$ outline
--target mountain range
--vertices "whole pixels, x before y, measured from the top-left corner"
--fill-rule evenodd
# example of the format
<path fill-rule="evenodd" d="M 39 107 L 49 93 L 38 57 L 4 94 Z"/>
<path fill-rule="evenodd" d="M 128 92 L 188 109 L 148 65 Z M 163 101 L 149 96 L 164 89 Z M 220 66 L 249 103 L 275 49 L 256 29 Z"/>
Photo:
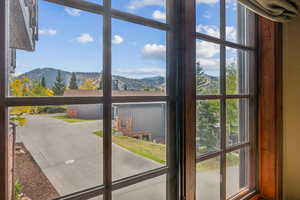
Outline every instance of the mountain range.
<path fill-rule="evenodd" d="M 116 87 L 121 90 L 126 88 L 128 90 L 132 90 L 151 89 L 158 90 L 161 88 L 165 87 L 165 78 L 161 76 L 150 77 L 139 79 L 128 78 L 122 76 L 114 75 L 112 76 L 113 84 L 113 88 L 116 89 Z M 27 77 L 31 80 L 38 81 L 45 77 L 45 81 L 48 88 L 52 88 L 59 70 L 61 73 L 61 75 L 67 87 L 69 86 L 70 81 L 72 73 L 67 71 L 60 70 L 53 68 L 37 68 L 30 71 L 24 73 L 16 77 L 17 78 Z M 93 81 L 95 85 L 99 85 L 103 73 L 95 72 L 75 72 L 78 86 L 84 83 L 85 80 L 89 79 Z"/>
<path fill-rule="evenodd" d="M 141 90 L 145 89 L 158 90 L 165 88 L 165 78 L 161 76 L 147 77 L 139 79 L 129 78 L 122 76 L 116 75 L 112 75 L 113 82 L 112 86 L 114 90 L 125 90 L 123 89 L 132 90 Z M 40 81 L 45 76 L 45 81 L 48 88 L 52 88 L 59 70 L 66 86 L 68 88 L 71 77 L 71 72 L 60 70 L 53 68 L 37 68 L 22 74 L 16 77 L 17 78 L 27 77 L 34 81 Z M 95 85 L 99 85 L 103 73 L 95 72 L 75 72 L 78 86 L 84 83 L 85 80 L 89 79 L 93 81 Z M 205 74 L 205 76 L 207 81 L 206 88 L 216 87 L 217 81 L 218 83 L 218 78 L 211 76 Z"/>

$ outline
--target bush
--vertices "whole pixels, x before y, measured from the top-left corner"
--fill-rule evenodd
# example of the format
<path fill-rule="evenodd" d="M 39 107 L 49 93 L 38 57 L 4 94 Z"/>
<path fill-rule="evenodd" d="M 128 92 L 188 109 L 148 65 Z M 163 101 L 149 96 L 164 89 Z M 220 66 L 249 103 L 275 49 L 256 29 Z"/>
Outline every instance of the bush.
<path fill-rule="evenodd" d="M 41 106 L 43 107 L 39 107 L 39 113 L 47 113 L 51 114 L 56 113 L 64 113 L 66 112 L 66 108 L 61 106 Z"/>
<path fill-rule="evenodd" d="M 23 194 L 22 193 L 22 186 L 18 179 L 15 181 L 15 186 L 14 184 L 15 190 L 15 198 L 13 199 L 17 200 L 20 200 Z"/>

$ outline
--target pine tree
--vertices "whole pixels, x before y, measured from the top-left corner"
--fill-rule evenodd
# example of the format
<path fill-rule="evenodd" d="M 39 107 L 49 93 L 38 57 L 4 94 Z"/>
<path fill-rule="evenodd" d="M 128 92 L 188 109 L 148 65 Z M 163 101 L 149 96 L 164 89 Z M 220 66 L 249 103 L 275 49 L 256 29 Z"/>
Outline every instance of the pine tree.
<path fill-rule="evenodd" d="M 45 88 L 47 87 L 46 84 L 45 77 L 43 76 L 41 80 L 41 86 Z"/>
<path fill-rule="evenodd" d="M 55 96 L 62 96 L 64 94 L 65 88 L 65 84 L 61 75 L 61 73 L 59 70 L 56 77 L 56 81 L 55 81 L 52 89 L 54 93 Z"/>
<path fill-rule="evenodd" d="M 78 89 L 77 81 L 76 76 L 76 75 L 73 71 L 72 73 L 69 85 L 69 89 Z"/>
<path fill-rule="evenodd" d="M 196 65 L 196 85 L 197 93 L 199 94 L 203 94 L 205 89 L 204 88 L 206 81 L 207 83 L 204 72 L 202 67 L 201 67 L 199 62 L 197 62 Z"/>
<path fill-rule="evenodd" d="M 204 153 L 213 151 L 217 150 L 220 146 L 220 100 L 201 100 L 197 102 L 197 125 L 196 125 L 198 141 L 198 147 L 197 152 Z M 238 114 L 238 100 L 226 100 L 226 117 L 227 115 L 226 126 L 227 131 L 231 134 L 239 132 L 237 129 L 239 117 Z M 196 82 L 197 84 L 197 94 L 218 94 L 218 87 L 220 86 L 215 85 L 207 86 L 207 79 L 203 69 L 198 62 L 196 66 L 197 76 Z M 226 66 L 226 89 L 229 94 L 235 94 L 238 89 L 237 82 L 237 71 L 234 63 Z"/>
<path fill-rule="evenodd" d="M 197 101 L 197 123 L 196 127 L 197 133 L 197 137 L 200 139 L 197 141 L 198 147 L 197 152 L 203 153 L 217 150 L 220 144 L 219 127 L 219 114 L 220 106 L 219 101 L 209 100 L 203 101 Z M 196 67 L 197 76 L 196 81 L 197 85 L 196 90 L 197 88 L 197 94 L 206 94 L 207 92 L 206 86 L 207 82 L 203 68 L 199 65 L 201 64 L 197 62 Z"/>

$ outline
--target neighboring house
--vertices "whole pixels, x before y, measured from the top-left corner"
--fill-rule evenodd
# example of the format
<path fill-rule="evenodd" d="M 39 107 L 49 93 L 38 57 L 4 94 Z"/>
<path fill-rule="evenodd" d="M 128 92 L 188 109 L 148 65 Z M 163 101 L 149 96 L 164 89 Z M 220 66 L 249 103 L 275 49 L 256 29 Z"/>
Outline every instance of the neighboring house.
<path fill-rule="evenodd" d="M 9 21 L 10 19 L 10 25 L 9 29 L 10 33 L 9 49 L 8 54 L 8 65 L 10 73 L 14 73 L 16 66 L 16 49 L 19 49 L 27 51 L 35 51 L 35 44 L 38 39 L 38 0 L 10 0 L 10 6 L 9 4 L 10 10 L 10 16 Z"/>
<path fill-rule="evenodd" d="M 38 0 L 10 0 L 10 37 L 10 48 L 17 49 L 22 49 L 28 51 L 35 51 L 35 41 L 38 40 Z"/>
<path fill-rule="evenodd" d="M 165 103 L 161 102 L 144 102 L 142 103 L 117 103 L 113 104 L 112 112 L 113 126 L 116 130 L 121 132 L 125 135 L 137 138 L 142 138 L 154 140 L 161 143 L 165 143 L 166 131 L 166 107 Z M 67 108 L 67 114 L 71 117 L 83 119 L 98 119 L 103 120 L 103 104 L 93 104 L 91 105 L 69 105 Z M 165 94 L 160 92 L 156 92 L 134 91 L 113 91 L 113 96 L 160 96 Z M 102 90 L 66 90 L 63 96 L 102 96 Z"/>
<path fill-rule="evenodd" d="M 144 138 L 151 137 L 148 139 L 155 140 L 161 143 L 165 143 L 166 131 L 166 104 L 161 102 L 148 102 L 144 103 L 127 103 L 113 104 L 115 120 L 116 129 L 122 131 L 125 135 L 127 129 L 129 131 L 128 135 L 141 134 Z M 150 133 L 150 136 L 146 135 Z"/>

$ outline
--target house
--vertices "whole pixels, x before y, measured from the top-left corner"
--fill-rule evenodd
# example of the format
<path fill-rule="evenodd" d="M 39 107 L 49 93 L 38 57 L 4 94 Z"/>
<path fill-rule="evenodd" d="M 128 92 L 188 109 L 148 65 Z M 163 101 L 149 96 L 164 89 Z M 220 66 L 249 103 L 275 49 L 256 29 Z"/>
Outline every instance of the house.
<path fill-rule="evenodd" d="M 165 131 L 166 123 L 166 107 L 165 103 L 161 102 L 140 102 L 138 103 L 113 103 L 112 110 L 113 128 L 125 135 L 138 138 L 143 138 L 149 140 L 154 140 L 158 142 L 165 143 L 166 129 Z M 67 110 L 67 114 L 69 117 L 82 119 L 95 120 L 103 120 L 103 104 L 86 104 L 84 105 L 68 105 Z M 113 96 L 160 96 L 164 93 L 152 91 L 148 92 L 144 91 L 113 91 Z M 103 94 L 102 90 L 66 90 L 63 96 L 100 96 Z"/>
<path fill-rule="evenodd" d="M 10 73 L 14 73 L 16 66 L 16 49 L 19 49 L 27 51 L 35 51 L 35 44 L 38 39 L 38 5 L 37 0 L 10 0 L 10 19 L 9 34 L 11 35 L 9 43 L 8 56 L 8 68 Z"/>
<path fill-rule="evenodd" d="M 16 49 L 20 49 L 28 51 L 35 51 L 35 43 L 38 38 L 38 5 L 37 0 L 10 0 L 10 36 L 11 34 L 10 41 L 10 48 Z"/>

